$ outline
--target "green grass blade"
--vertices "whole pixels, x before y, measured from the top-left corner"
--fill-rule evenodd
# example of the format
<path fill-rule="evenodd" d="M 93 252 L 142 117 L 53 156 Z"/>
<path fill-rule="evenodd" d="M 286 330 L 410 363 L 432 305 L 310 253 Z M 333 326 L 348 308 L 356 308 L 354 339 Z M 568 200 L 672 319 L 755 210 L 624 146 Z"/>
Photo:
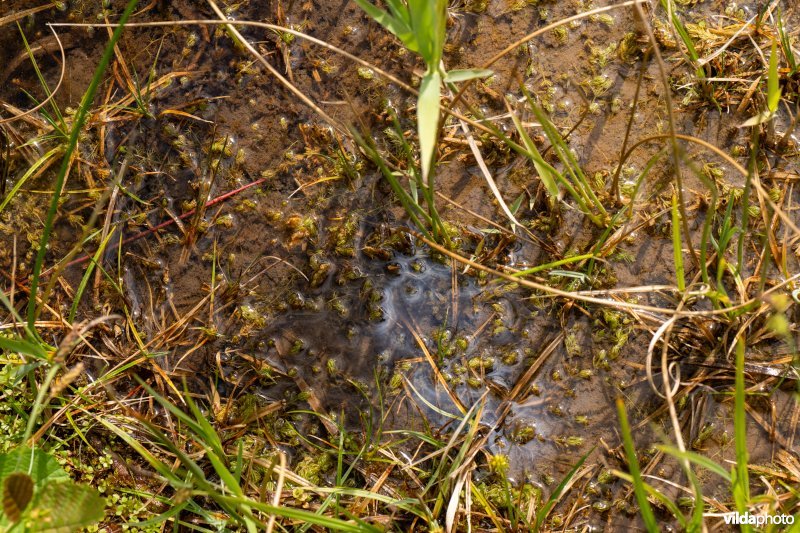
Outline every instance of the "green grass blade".
<path fill-rule="evenodd" d="M 355 0 L 356 4 L 372 18 L 382 26 L 396 36 L 411 51 L 418 52 L 418 44 L 408 22 L 393 16 L 366 0 Z"/>
<path fill-rule="evenodd" d="M 646 529 L 651 533 L 660 531 L 659 527 L 647 496 L 640 470 L 639 464 L 624 403 L 622 399 L 618 398 L 616 403 L 623 441 L 625 451 L 629 469 L 633 482 L 635 496 L 640 508 L 640 513 L 645 525 Z"/>
<path fill-rule="evenodd" d="M 61 150 L 60 146 L 52 149 L 43 155 L 32 164 L 27 170 L 16 182 L 12 188 L 8 193 L 0 205 L 0 213 L 10 203 L 20 189 L 32 175 L 33 175 Z"/>
<path fill-rule="evenodd" d="M 179 482 L 184 486 L 190 482 L 201 490 L 211 492 L 216 487 L 206 477 L 204 471 L 199 464 L 174 442 L 162 432 L 152 423 L 139 417 L 138 421 L 147 429 L 151 436 L 157 440 L 167 451 L 175 455 L 186 470 L 187 482 Z"/>
<path fill-rule="evenodd" d="M 183 482 L 170 468 L 149 451 L 136 439 L 127 431 L 124 430 L 117 425 L 109 421 L 104 417 L 95 416 L 96 420 L 99 422 L 137 452 L 166 480 L 168 480 L 171 484 L 180 486 Z"/>
<path fill-rule="evenodd" d="M 412 197 L 409 193 L 405 191 L 400 183 L 398 178 L 387 165 L 380 154 L 369 139 L 363 137 L 353 130 L 351 132 L 356 142 L 379 169 L 400 201 L 404 209 L 418 229 L 423 233 L 426 238 L 433 239 L 428 230 L 432 222 L 431 218 L 420 205 L 416 197 Z"/>
<path fill-rule="evenodd" d="M 769 66 L 767 84 L 767 106 L 770 114 L 774 114 L 777 112 L 779 103 L 781 98 L 781 90 L 779 86 L 778 63 L 777 42 L 773 40 L 769 61 Z"/>
<path fill-rule="evenodd" d="M 141 531 L 149 527 L 158 525 L 179 514 L 190 504 L 190 501 L 184 501 L 184 502 L 169 506 L 165 512 L 143 521 L 133 521 L 128 523 L 127 526 L 136 528 Z M 174 502 L 163 502 L 172 504 Z"/>
<path fill-rule="evenodd" d="M 60 370 L 62 365 L 56 363 L 49 368 L 41 384 L 39 385 L 36 397 L 31 408 L 22 442 L 27 443 L 32 433 L 39 415 L 44 407 L 45 403 L 49 403 L 49 399 L 46 397 L 50 384 Z"/>
<path fill-rule="evenodd" d="M 693 42 L 686 28 L 678 16 L 674 5 L 670 5 L 673 0 L 661 0 L 662 7 L 669 13 L 671 13 L 671 21 L 676 32 L 686 47 L 689 58 L 693 61 L 697 61 L 699 57 Z"/>
<path fill-rule="evenodd" d="M 549 195 L 551 204 L 554 206 L 558 200 L 559 196 L 558 184 L 562 185 L 570 196 L 578 203 L 580 210 L 598 226 L 602 225 L 602 221 L 591 211 L 586 202 L 583 195 L 579 193 L 568 179 L 556 169 L 545 161 L 542 155 L 534 144 L 516 115 L 509 109 L 513 121 L 523 143 L 525 151 L 522 153 L 530 159 Z"/>
<path fill-rule="evenodd" d="M 520 271 L 512 273 L 511 276 L 518 277 L 529 275 L 544 270 L 546 270 L 567 264 L 583 261 L 588 259 L 592 259 L 596 257 L 594 253 L 590 253 L 569 257 L 559 260 Z"/>
<path fill-rule="evenodd" d="M 664 445 L 660 445 L 656 448 L 678 459 L 685 459 L 718 475 L 728 483 L 732 483 L 732 477 L 730 472 L 714 461 L 704 455 L 690 451 L 682 451 L 676 447 Z"/>
<path fill-rule="evenodd" d="M 438 407 L 425 398 L 425 396 L 416 389 L 411 381 L 404 377 L 405 382 L 418 398 L 421 401 L 430 409 L 442 416 L 449 418 L 453 420 L 459 420 L 461 417 L 448 412 Z M 455 407 L 459 407 L 458 405 Z"/>
<path fill-rule="evenodd" d="M 39 67 L 34 54 L 26 37 L 24 32 L 17 21 L 17 27 L 22 38 L 26 52 L 40 84 L 43 89 L 46 98 L 50 98 L 52 93 Z M 53 111 L 54 116 L 48 120 L 55 130 L 63 137 L 65 134 L 66 126 L 62 114 L 55 101 L 51 99 L 50 106 Z M 29 95 L 34 102 L 37 101 L 30 95 Z M 43 116 L 46 113 L 42 112 Z"/>
<path fill-rule="evenodd" d="M 632 209 L 638 196 L 641 187 L 646 177 L 650 172 L 658 160 L 668 153 L 668 147 L 665 147 L 650 158 L 635 182 L 628 206 L 624 209 L 619 210 L 614 216 L 603 233 L 598 239 L 591 253 L 596 255 L 604 251 L 604 256 L 611 252 L 611 250 L 603 250 L 614 230 L 623 219 L 632 215 Z M 590 276 L 593 271 L 594 267 L 594 259 L 591 259 L 588 266 L 587 271 Z"/>
<path fill-rule="evenodd" d="M 525 130 L 521 122 L 514 112 L 510 112 L 512 120 L 527 152 L 529 158 L 533 164 L 535 169 L 553 202 L 557 201 L 559 195 L 559 191 L 557 182 L 562 182 L 566 181 L 558 172 L 558 171 L 546 162 L 528 134 Z"/>
<path fill-rule="evenodd" d="M 384 530 L 375 527 L 363 522 L 353 522 L 316 514 L 311 512 L 295 508 L 275 506 L 239 497 L 233 497 L 221 495 L 214 495 L 217 501 L 231 505 L 245 505 L 250 507 L 255 510 L 285 518 L 311 524 L 329 529 L 333 531 L 339 531 L 357 533 L 380 533 Z"/>
<path fill-rule="evenodd" d="M 410 194 L 415 203 L 419 203 L 418 190 L 424 187 L 416 159 L 415 150 L 405 137 L 403 128 L 396 112 L 393 108 L 389 107 L 389 112 L 392 119 L 392 127 L 398 141 L 399 148 L 406 161 Z M 420 206 L 420 212 L 424 212 Z"/>
<path fill-rule="evenodd" d="M 184 395 L 184 399 L 189 407 L 196 422 L 200 428 L 198 435 L 202 440 L 220 459 L 225 460 L 226 454 L 220 436 L 199 408 L 187 390 Z"/>
<path fill-rule="evenodd" d="M 26 339 L 25 340 L 0 336 L 0 347 L 15 352 L 31 355 L 38 359 L 47 360 L 49 352 L 55 350 L 36 336 L 34 331 L 28 327 L 27 323 L 24 321 L 3 291 L 0 289 L 0 301 L 18 323 L 22 324 L 22 327 L 25 332 Z M 24 344 L 13 344 L 17 349 L 11 348 L 11 341 L 21 342 Z M 6 342 L 6 346 L 2 346 L 2 342 Z"/>
<path fill-rule="evenodd" d="M 0 348 L 9 352 L 21 354 L 36 358 L 37 359 L 47 359 L 47 352 L 40 344 L 26 340 L 11 338 L 0 336 Z"/>
<path fill-rule="evenodd" d="M 407 7 L 403 0 L 385 0 L 385 3 L 391 12 L 393 17 L 398 19 L 402 21 L 408 28 L 411 28 L 411 17 Z"/>
<path fill-rule="evenodd" d="M 19 314 L 9 299 L 5 294 L 3 290 L 0 290 L 0 301 L 17 322 L 21 323 L 25 332 L 27 339 L 32 341 L 36 341 L 35 344 L 39 345 L 44 351 L 50 348 L 44 343 L 37 341 L 40 341 L 35 334 L 33 330 L 31 330 Z"/>
<path fill-rule="evenodd" d="M 552 509 L 562 496 L 567 486 L 580 468 L 589 456 L 594 451 L 594 447 L 585 454 L 579 460 L 561 481 L 545 503 L 543 507 L 536 512 L 535 521 L 533 527 L 533 532 L 538 532 Z"/>
<path fill-rule="evenodd" d="M 745 340 L 741 337 L 737 337 L 735 352 L 735 385 L 734 408 L 734 434 L 736 461 L 732 474 L 733 479 L 732 490 L 737 510 L 741 515 L 747 511 L 747 505 L 750 500 L 748 463 L 749 457 L 747 446 L 744 367 L 745 349 Z"/>
<path fill-rule="evenodd" d="M 435 448 L 440 448 L 444 446 L 444 442 L 435 438 L 428 434 L 419 431 L 409 430 L 390 430 L 385 432 L 385 434 L 390 435 L 398 434 L 410 438 L 415 438 Z"/>
<path fill-rule="evenodd" d="M 223 485 L 233 494 L 237 496 L 244 496 L 240 485 L 222 458 L 221 458 L 213 451 L 211 447 L 207 445 L 203 447 L 206 451 L 206 456 L 212 464 L 213 467 Z"/>
<path fill-rule="evenodd" d="M 173 487 L 178 488 L 196 486 L 209 497 L 217 500 L 223 510 L 235 520 L 248 526 L 248 531 L 255 531 L 255 526 L 251 524 L 252 519 L 248 505 L 232 506 L 224 500 L 220 501 L 223 496 L 215 485 L 207 480 L 201 467 L 152 424 L 144 420 L 139 420 L 160 443 L 178 458 L 181 463 L 188 471 L 186 482 L 182 480 L 165 464 L 148 451 L 131 436 L 112 424 L 100 419 L 101 423 L 113 431 L 147 460 Z"/>
<path fill-rule="evenodd" d="M 140 378 L 136 377 L 136 381 L 144 388 L 146 392 L 180 421 L 188 426 L 197 436 L 204 437 L 205 436 L 205 429 L 201 423 L 193 419 L 170 401 L 159 394 Z"/>
<path fill-rule="evenodd" d="M 685 517 L 675 502 L 646 482 L 642 481 L 642 486 L 650 497 L 659 501 L 678 521 L 684 530 L 687 526 L 687 522 Z M 633 477 L 626 473 L 615 470 L 611 470 L 614 475 L 627 482 L 633 484 Z"/>
<path fill-rule="evenodd" d="M 399 499 L 363 489 L 338 486 L 333 488 L 321 487 L 315 487 L 314 492 L 333 494 L 337 494 L 343 496 L 352 496 L 383 503 L 402 509 L 426 520 L 427 516 L 422 510 L 422 504 L 417 498 L 407 498 Z"/>
<path fill-rule="evenodd" d="M 760 147 L 759 138 L 759 131 L 756 127 L 751 131 L 750 148 L 750 156 L 748 160 L 748 173 L 746 177 L 741 200 L 741 205 L 740 224 L 742 231 L 739 236 L 737 246 L 737 269 L 740 273 L 744 272 L 745 264 L 744 249 L 750 223 L 750 197 L 752 189 L 752 183 L 758 170 L 758 155 Z"/>
<path fill-rule="evenodd" d="M 682 245 L 680 213 L 679 212 L 677 194 L 673 194 L 672 199 L 671 210 L 673 255 L 674 264 L 676 276 L 676 280 L 679 291 L 684 292 L 686 287 L 685 280 Z"/>
<path fill-rule="evenodd" d="M 777 17 L 777 25 L 784 56 L 785 56 L 790 67 L 790 74 L 796 73 L 798 69 L 797 60 L 792 49 L 790 38 L 783 25 L 783 13 L 779 9 Z"/>
<path fill-rule="evenodd" d="M 698 61 L 699 56 L 694 45 L 694 43 L 686 28 L 678 16 L 676 12 L 673 11 L 672 18 L 676 31 L 686 47 L 690 58 L 694 61 Z"/>
<path fill-rule="evenodd" d="M 185 395 L 185 400 L 195 418 L 194 420 L 165 398 L 159 395 L 145 383 L 139 380 L 141 384 L 153 398 L 191 428 L 199 442 L 206 451 L 206 456 L 211 463 L 222 484 L 235 496 L 244 497 L 243 492 L 236 478 L 231 472 L 226 460 L 226 456 L 219 436 L 189 395 Z M 209 484 L 204 478 L 199 466 L 187 455 L 150 424 L 146 423 L 151 432 L 161 440 L 165 446 L 178 456 L 182 463 L 194 473 L 197 483 L 203 482 L 204 488 L 208 488 Z M 241 509 L 228 507 L 227 511 L 237 520 L 244 523 L 249 532 L 256 532 L 256 524 L 248 505 L 240 505 Z M 213 492 L 210 497 L 217 499 L 219 495 Z"/>
<path fill-rule="evenodd" d="M 83 276 L 75 293 L 68 317 L 68 322 L 72 322 L 74 319 L 90 278 L 94 271 L 112 236 L 114 235 L 116 228 L 112 228 L 112 229 L 101 243 L 89 262 Z"/>
<path fill-rule="evenodd" d="M 129 0 L 107 45 L 74 118 L 72 128 L 59 171 L 56 178 L 52 199 L 46 217 L 44 227 L 32 273 L 27 314 L 29 328 L 33 331 L 37 312 L 36 298 L 38 290 L 40 277 L 51 233 L 53 228 L 61 194 L 67 172 L 71 165 L 72 157 L 77 147 L 79 137 L 83 126 L 87 118 L 89 108 L 92 103 L 103 76 L 114 54 L 114 49 L 123 32 L 125 24 L 137 5 L 137 0 Z"/>
<path fill-rule="evenodd" d="M 523 88 L 523 92 L 534 115 L 540 124 L 554 151 L 573 179 L 576 191 L 586 205 L 590 205 L 600 213 L 603 218 L 608 217 L 607 212 L 592 189 L 572 151 L 548 116 L 534 101 L 529 92 Z M 603 225 L 595 215 L 593 222 L 597 225 Z"/>

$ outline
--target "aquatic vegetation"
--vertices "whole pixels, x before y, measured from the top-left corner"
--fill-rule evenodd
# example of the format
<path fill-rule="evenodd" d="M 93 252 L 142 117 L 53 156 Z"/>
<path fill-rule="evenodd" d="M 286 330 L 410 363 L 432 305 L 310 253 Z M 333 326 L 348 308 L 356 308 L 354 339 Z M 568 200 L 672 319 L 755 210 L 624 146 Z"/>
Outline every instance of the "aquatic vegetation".
<path fill-rule="evenodd" d="M 596 528 L 640 518 L 647 528 L 714 529 L 724 513 L 790 513 L 797 507 L 797 460 L 790 454 L 797 386 L 797 79 L 793 16 L 772 3 L 753 13 L 730 2 L 719 16 L 701 2 L 665 0 L 647 13 L 633 0 L 595 9 L 568 2 L 385 1 L 347 6 L 283 2 L 267 13 L 255 2 L 207 6 L 220 20 L 199 22 L 183 0 L 136 10 L 121 39 L 120 11 L 107 3 L 78 2 L 0 15 L 0 27 L 19 21 L 22 32 L 3 33 L 3 44 L 16 55 L 0 89 L 0 269 L 2 273 L 0 345 L 2 460 L 32 445 L 37 460 L 58 461 L 60 482 L 93 505 L 82 525 L 141 530 L 541 531 Z M 50 512 L 33 472 L 2 470 L 5 517 L 21 527 Z M 56 20 L 64 56 L 43 23 Z M 538 26 L 514 42 L 504 29 L 525 27 Z M 70 64 L 61 93 L 56 90 L 62 64 Z"/>

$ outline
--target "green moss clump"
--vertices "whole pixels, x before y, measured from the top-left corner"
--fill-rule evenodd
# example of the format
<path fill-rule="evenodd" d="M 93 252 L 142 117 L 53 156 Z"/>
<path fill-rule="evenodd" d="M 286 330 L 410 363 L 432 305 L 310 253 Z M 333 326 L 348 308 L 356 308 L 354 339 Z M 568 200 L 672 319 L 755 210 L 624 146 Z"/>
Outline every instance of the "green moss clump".
<path fill-rule="evenodd" d="M 295 468 L 296 473 L 305 479 L 312 485 L 319 485 L 323 483 L 325 474 L 331 472 L 335 464 L 333 457 L 327 453 L 309 454 L 304 456 L 300 461 Z"/>

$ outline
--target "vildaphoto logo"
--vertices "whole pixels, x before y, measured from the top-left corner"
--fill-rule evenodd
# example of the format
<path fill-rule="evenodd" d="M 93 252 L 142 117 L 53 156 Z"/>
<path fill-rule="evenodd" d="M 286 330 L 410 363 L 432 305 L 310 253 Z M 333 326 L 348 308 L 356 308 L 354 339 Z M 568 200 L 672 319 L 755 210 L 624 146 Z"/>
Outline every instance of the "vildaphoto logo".
<path fill-rule="evenodd" d="M 791 515 L 757 515 L 746 512 L 743 514 L 733 512 L 723 514 L 724 522 L 729 525 L 753 525 L 757 526 L 772 525 L 793 525 L 795 521 L 795 517 Z"/>

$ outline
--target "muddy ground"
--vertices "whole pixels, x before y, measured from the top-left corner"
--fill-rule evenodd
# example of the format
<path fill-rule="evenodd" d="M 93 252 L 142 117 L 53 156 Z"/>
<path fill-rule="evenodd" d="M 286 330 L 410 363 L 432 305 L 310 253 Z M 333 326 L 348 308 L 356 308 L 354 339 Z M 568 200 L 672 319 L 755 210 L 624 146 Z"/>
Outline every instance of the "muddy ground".
<path fill-rule="evenodd" d="M 560 510 L 575 526 L 627 524 L 634 509 L 627 487 L 600 474 L 622 464 L 614 400 L 623 396 L 636 426 L 635 437 L 645 465 L 656 454 L 652 446 L 671 434 L 660 399 L 646 382 L 644 367 L 648 343 L 663 317 L 622 313 L 587 304 L 565 304 L 479 273 L 434 252 L 401 230 L 409 226 L 388 185 L 347 136 L 332 129 L 216 27 L 128 28 L 121 41 L 118 57 L 94 103 L 105 110 L 95 115 L 68 182 L 46 267 L 68 254 L 101 193 L 124 163 L 129 167 L 111 201 L 110 227 L 116 228 L 101 261 L 107 274 L 94 276 L 80 304 L 76 321 L 110 313 L 122 317 L 93 333 L 102 356 L 76 352 L 69 363 L 85 360 L 90 380 L 144 349 L 150 356 L 139 375 L 160 387 L 186 379 L 192 391 L 221 399 L 219 417 L 240 424 L 245 404 L 275 411 L 258 423 L 271 430 L 290 420 L 304 433 L 325 435 L 328 428 L 306 410 L 329 415 L 354 431 L 426 429 L 445 436 L 455 416 L 483 399 L 486 450 L 510 456 L 512 480 L 550 490 L 585 453 L 594 470 L 580 482 L 581 492 Z M 504 95 L 520 102 L 519 80 L 547 104 L 556 125 L 566 133 L 587 175 L 608 184 L 619 160 L 645 42 L 631 10 L 621 8 L 598 20 L 584 20 L 536 39 L 493 65 L 496 75 L 470 90 L 467 101 L 488 117 L 505 114 Z M 523 195 L 516 217 L 531 230 L 509 237 L 490 229 L 484 219 L 506 223 L 453 121 L 445 123 L 437 179 L 438 190 L 457 205 L 441 200 L 442 215 L 455 229 L 461 252 L 493 267 L 522 269 L 589 251 L 601 232 L 573 209 L 553 218 L 531 165 L 496 141 L 481 137 L 483 154 L 508 204 Z M 413 132 L 414 97 L 369 70 L 314 44 L 264 29 L 243 28 L 244 34 L 281 73 L 337 120 L 370 133 L 382 146 L 389 146 L 387 102 L 399 112 L 404 127 Z M 684 389 L 682 419 L 689 444 L 718 462 L 732 458 L 731 367 L 725 325 L 710 321 L 679 324 L 673 333 Z M 656 165 L 640 193 L 630 233 L 587 279 L 541 273 L 536 279 L 570 291 L 674 284 L 668 203 L 674 172 L 666 158 Z M 229 9 L 230 18 L 288 25 L 349 51 L 415 85 L 423 66 L 347 1 L 240 2 Z M 476 67 L 531 30 L 577 12 L 572 2 L 457 2 L 448 30 L 447 67 Z M 29 180 L 0 215 L 0 265 L 8 288 L 12 271 L 23 287 L 34 257 L 53 168 Z M 799 408 L 791 384 L 752 367 L 754 381 L 765 383 L 763 397 L 749 404 L 764 423 L 750 422 L 751 463 L 769 464 L 780 449 L 797 450 Z M 733 153 L 747 143 L 747 133 L 737 127 L 749 112 L 723 100 L 718 109 L 689 98 L 678 63 L 672 62 L 677 128 Z M 58 28 L 65 47 L 66 74 L 54 101 L 66 116 L 79 103 L 107 39 L 106 29 Z M 74 1 L 20 21 L 50 88 L 59 80 L 60 60 L 45 22 L 100 21 L 99 3 Z M 0 101 L 24 109 L 44 96 L 17 29 L 7 25 L 0 39 L 3 70 Z M 633 125 L 633 141 L 665 131 L 668 117 L 656 62 L 649 58 Z M 204 2 L 142 2 L 134 21 L 216 18 Z M 701 181 L 684 169 L 692 235 L 699 240 L 709 199 Z M 742 187 L 742 180 L 717 157 L 690 146 L 687 159 L 715 170 L 720 188 Z M 63 269 L 52 307 L 69 309 L 86 262 Z M 9 190 L 31 162 L 50 147 L 47 142 L 14 153 L 5 187 Z M 261 178 L 258 185 L 136 240 L 127 239 Z M 753 364 L 785 356 L 784 345 L 766 334 L 749 355 Z M 656 290 L 620 297 L 655 306 L 676 306 L 670 292 Z M 625 181 L 662 146 L 654 142 L 633 153 L 622 172 Z M 676 461 L 659 457 L 650 473 L 680 483 L 682 478 Z M 12 126 L 20 138 L 29 138 L 46 120 L 43 112 Z M 774 171 L 797 173 L 795 144 L 772 162 Z M 291 462 L 303 459 L 305 448 L 276 431 Z M 137 394 L 133 381 L 121 378 L 112 385 L 119 396 Z M 724 11 L 721 2 L 703 2 L 696 17 Z M 6 13 L 28 7 L 30 2 L 3 2 Z M 144 95 L 139 103 L 129 99 L 132 79 Z M 96 250 L 98 239 L 80 249 L 77 259 Z M 709 478 L 706 496 L 725 490 Z M 609 512 L 610 503 L 624 497 L 630 502 Z M 496 123 L 510 134 L 514 124 L 501 118 Z"/>

